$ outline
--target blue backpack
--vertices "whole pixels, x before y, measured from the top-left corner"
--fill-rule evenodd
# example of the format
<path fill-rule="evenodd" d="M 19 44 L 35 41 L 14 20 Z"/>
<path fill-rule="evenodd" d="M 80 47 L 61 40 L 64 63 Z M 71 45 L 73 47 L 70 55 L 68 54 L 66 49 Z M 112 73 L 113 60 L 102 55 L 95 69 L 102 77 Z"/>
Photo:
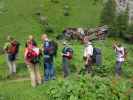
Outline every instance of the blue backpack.
<path fill-rule="evenodd" d="M 44 44 L 44 55 L 53 55 L 54 53 L 54 48 L 51 41 L 45 41 Z"/>

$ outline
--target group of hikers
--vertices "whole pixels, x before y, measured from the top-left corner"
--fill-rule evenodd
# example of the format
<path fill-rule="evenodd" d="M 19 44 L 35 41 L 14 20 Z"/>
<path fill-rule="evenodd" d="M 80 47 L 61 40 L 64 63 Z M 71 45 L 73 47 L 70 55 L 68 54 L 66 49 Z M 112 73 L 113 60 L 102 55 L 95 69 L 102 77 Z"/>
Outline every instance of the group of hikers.
<path fill-rule="evenodd" d="M 45 34 L 44 33 L 41 37 L 42 43 L 41 47 L 38 46 L 33 36 L 34 35 L 29 35 L 29 36 L 25 44 L 24 59 L 30 74 L 31 81 L 31 85 L 34 87 L 36 87 L 38 85 L 48 81 L 49 80 L 56 80 L 54 58 L 55 57 L 57 53 L 58 47 L 57 43 L 49 39 L 47 35 Z M 9 76 L 12 75 L 16 75 L 16 59 L 17 61 L 20 45 L 20 43 L 14 38 L 10 36 L 8 36 L 7 39 L 7 43 L 5 43 L 4 48 L 5 53 L 7 62 L 9 69 Z M 87 73 L 91 73 L 92 71 L 92 66 L 94 62 L 94 54 L 98 53 L 99 50 L 95 48 L 94 47 L 91 41 L 89 41 L 89 38 L 85 38 L 84 41 L 84 46 L 85 44 L 83 58 L 84 60 L 85 70 Z M 74 60 L 72 59 L 74 54 L 73 48 L 66 42 L 63 42 L 64 46 L 61 54 L 62 58 L 62 67 L 64 75 L 64 78 L 68 77 L 70 74 L 70 61 Z M 114 42 L 113 47 L 116 53 L 116 63 L 115 72 L 116 76 L 120 76 L 121 75 L 122 67 L 123 62 L 124 64 L 125 55 L 126 55 L 124 47 L 119 43 L 115 43 Z M 43 58 L 44 72 L 44 79 L 42 79 L 39 68 L 40 64 L 41 58 Z"/>

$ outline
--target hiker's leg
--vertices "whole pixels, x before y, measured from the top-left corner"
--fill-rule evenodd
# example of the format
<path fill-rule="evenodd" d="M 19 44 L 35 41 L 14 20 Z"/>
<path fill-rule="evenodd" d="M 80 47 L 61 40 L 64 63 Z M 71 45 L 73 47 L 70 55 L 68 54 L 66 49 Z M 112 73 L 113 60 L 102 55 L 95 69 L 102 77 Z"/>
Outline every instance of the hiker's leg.
<path fill-rule="evenodd" d="M 87 70 L 89 74 L 92 70 L 92 61 L 91 57 L 88 61 L 88 65 L 87 68 L 88 66 Z"/>
<path fill-rule="evenodd" d="M 69 74 L 69 62 L 67 58 L 63 58 L 63 67 L 64 77 L 67 77 Z"/>
<path fill-rule="evenodd" d="M 116 62 L 116 66 L 115 71 L 116 76 L 120 76 L 121 74 L 121 72 L 122 68 L 121 70 L 122 62 Z"/>
<path fill-rule="evenodd" d="M 50 66 L 50 79 L 54 80 L 55 78 L 55 74 L 54 70 L 55 72 L 54 68 L 54 64 L 52 63 L 51 62 L 49 68 Z"/>
<path fill-rule="evenodd" d="M 49 79 L 49 63 L 44 63 L 44 67 L 45 73 L 44 72 L 45 81 L 48 81 Z"/>
<path fill-rule="evenodd" d="M 8 54 L 6 54 L 6 59 L 9 70 L 9 75 L 13 74 L 12 73 L 12 65 L 10 60 L 9 62 Z"/>
<path fill-rule="evenodd" d="M 39 64 L 36 64 L 35 68 L 36 80 L 38 84 L 41 84 L 42 82 L 41 75 L 39 69 Z"/>
<path fill-rule="evenodd" d="M 33 87 L 36 87 L 37 83 L 36 85 L 36 80 L 34 68 L 36 66 L 32 65 L 27 65 L 29 72 L 30 72 L 31 84 Z"/>
<path fill-rule="evenodd" d="M 16 61 L 13 61 L 12 64 L 12 70 L 15 75 L 16 72 Z"/>

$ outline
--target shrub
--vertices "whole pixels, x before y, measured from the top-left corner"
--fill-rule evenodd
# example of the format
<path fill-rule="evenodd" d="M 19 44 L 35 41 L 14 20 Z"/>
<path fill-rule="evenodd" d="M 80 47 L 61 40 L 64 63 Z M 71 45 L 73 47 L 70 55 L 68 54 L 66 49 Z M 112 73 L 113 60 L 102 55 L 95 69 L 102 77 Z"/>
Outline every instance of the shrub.
<path fill-rule="evenodd" d="M 85 76 L 79 76 L 71 77 L 65 80 L 59 81 L 52 86 L 48 91 L 49 100 L 127 100 L 131 93 L 127 93 L 129 94 L 127 96 L 126 93 L 130 88 L 131 90 L 132 84 L 130 82 L 122 80 L 114 82 L 113 80 L 113 82 L 107 78 L 102 78 L 97 76 L 93 77 L 87 75 Z"/>
<path fill-rule="evenodd" d="M 49 25 L 46 25 L 44 26 L 46 34 L 47 33 L 53 33 L 54 31 L 53 27 L 52 26 L 48 24 Z"/>
<path fill-rule="evenodd" d="M 103 77 L 108 76 L 111 71 L 110 67 L 108 67 L 104 65 L 99 65 L 101 66 L 95 66 L 94 68 L 93 75 L 97 75 Z"/>
<path fill-rule="evenodd" d="M 64 8 L 64 16 L 69 16 L 70 14 L 70 7 L 67 5 L 65 5 Z"/>

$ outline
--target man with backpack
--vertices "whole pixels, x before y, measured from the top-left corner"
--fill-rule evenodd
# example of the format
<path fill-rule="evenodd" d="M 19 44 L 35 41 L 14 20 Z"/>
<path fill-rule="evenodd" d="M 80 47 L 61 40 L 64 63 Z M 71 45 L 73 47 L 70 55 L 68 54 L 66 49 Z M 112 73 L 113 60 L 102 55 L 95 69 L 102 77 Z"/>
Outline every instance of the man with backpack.
<path fill-rule="evenodd" d="M 9 74 L 11 75 L 15 75 L 16 73 L 16 58 L 19 51 L 19 43 L 13 38 L 9 36 L 7 38 L 7 43 L 5 43 L 4 48 L 4 49 L 6 56 L 7 62 L 9 69 Z"/>
<path fill-rule="evenodd" d="M 62 43 L 64 44 L 64 47 L 62 51 L 62 61 L 63 67 L 64 77 L 67 77 L 70 73 L 70 68 L 69 70 L 70 66 L 70 61 L 72 60 L 73 54 L 73 49 L 71 47 L 70 48 L 66 42 Z"/>
<path fill-rule="evenodd" d="M 31 83 L 32 86 L 35 87 L 39 84 L 43 83 L 42 82 L 40 73 L 39 68 L 40 53 L 40 49 L 32 43 L 34 42 L 30 40 L 27 40 L 24 56 L 25 62 L 27 66 L 30 73 Z"/>
<path fill-rule="evenodd" d="M 44 56 L 44 67 L 45 73 L 44 71 L 45 75 L 44 73 L 45 80 L 44 78 L 45 81 L 52 80 L 56 79 L 55 78 L 55 73 L 54 64 L 54 60 L 55 52 L 58 52 L 56 50 L 58 49 L 55 49 L 55 46 L 52 41 L 49 40 L 47 35 L 45 34 L 43 34 L 41 38 L 43 42 L 42 49 Z"/>
<path fill-rule="evenodd" d="M 84 50 L 84 56 L 83 56 L 85 63 L 85 69 L 87 73 L 90 73 L 92 71 L 92 67 L 93 59 L 92 60 L 93 52 L 93 47 L 91 42 L 90 42 L 88 37 L 87 36 L 84 40 L 85 47 Z"/>
<path fill-rule="evenodd" d="M 127 52 L 125 48 L 119 43 L 114 43 L 113 46 L 114 50 L 115 48 L 116 56 L 116 60 L 115 73 L 116 77 L 120 77 L 122 70 L 122 66 L 124 62 L 127 55 Z"/>

